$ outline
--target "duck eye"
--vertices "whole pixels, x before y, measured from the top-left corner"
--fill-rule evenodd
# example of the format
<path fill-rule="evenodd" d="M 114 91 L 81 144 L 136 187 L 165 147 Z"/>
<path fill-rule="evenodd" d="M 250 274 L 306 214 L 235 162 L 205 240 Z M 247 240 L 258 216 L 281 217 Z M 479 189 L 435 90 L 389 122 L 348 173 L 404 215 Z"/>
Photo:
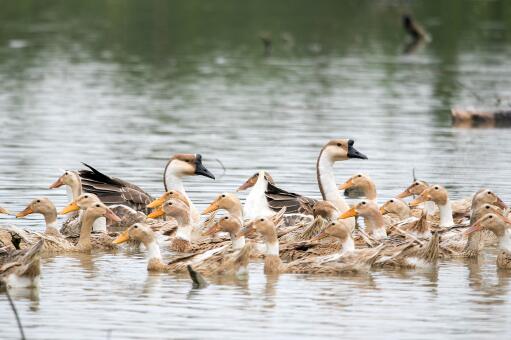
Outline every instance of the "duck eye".
<path fill-rule="evenodd" d="M 361 201 L 362 205 L 363 205 L 367 204 L 366 203 L 364 200 L 362 203 Z"/>
<path fill-rule="evenodd" d="M 490 191 L 488 191 L 487 194 L 490 195 L 493 193 Z"/>
<path fill-rule="evenodd" d="M 394 203 L 394 200 L 392 199 L 391 198 L 390 203 Z"/>
<path fill-rule="evenodd" d="M 167 203 L 167 205 L 172 206 L 173 204 L 174 203 L 171 202 Z"/>
<path fill-rule="evenodd" d="M 174 194 L 173 191 L 170 191 L 169 194 L 172 195 Z"/>
<path fill-rule="evenodd" d="M 488 217 L 491 219 L 494 217 L 491 215 Z"/>
<path fill-rule="evenodd" d="M 224 198 L 227 196 L 224 194 L 222 194 L 221 197 Z"/>
<path fill-rule="evenodd" d="M 437 186 L 435 186 L 434 189 L 437 190 L 440 188 Z"/>
<path fill-rule="evenodd" d="M 136 225 L 134 225 L 133 228 L 136 229 L 139 227 Z"/>
<path fill-rule="evenodd" d="M 488 205 L 484 207 L 487 209 L 490 209 L 490 206 Z"/>
<path fill-rule="evenodd" d="M 224 216 L 224 220 L 227 220 L 228 219 L 227 215 L 225 218 Z"/>
<path fill-rule="evenodd" d="M 101 206 L 98 204 L 95 206 L 98 208 Z"/>
<path fill-rule="evenodd" d="M 40 203 L 41 201 L 39 199 L 35 202 Z"/>
<path fill-rule="evenodd" d="M 88 198 L 90 196 L 86 195 L 85 194 L 84 198 Z"/>
<path fill-rule="evenodd" d="M 418 181 L 417 183 L 416 181 L 414 185 L 416 186 L 419 185 Z"/>
<path fill-rule="evenodd" d="M 343 145 L 341 143 L 337 143 L 337 146 L 340 147 Z"/>
<path fill-rule="evenodd" d="M 262 222 L 265 220 L 262 218 L 259 220 Z"/>
<path fill-rule="evenodd" d="M 360 174 L 356 176 L 359 177 L 359 178 L 363 176 Z"/>

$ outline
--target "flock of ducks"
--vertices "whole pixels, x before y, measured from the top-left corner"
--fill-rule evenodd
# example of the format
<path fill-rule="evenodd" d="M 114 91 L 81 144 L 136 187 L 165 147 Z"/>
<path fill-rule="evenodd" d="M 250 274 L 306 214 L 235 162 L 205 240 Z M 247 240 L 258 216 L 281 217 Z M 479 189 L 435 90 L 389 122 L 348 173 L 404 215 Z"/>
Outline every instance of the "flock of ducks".
<path fill-rule="evenodd" d="M 511 222 L 507 205 L 490 189 L 480 189 L 472 197 L 452 202 L 445 187 L 416 180 L 402 192 L 385 202 L 379 202 L 375 183 L 365 174 L 355 174 L 339 185 L 334 174 L 334 163 L 354 159 L 368 159 L 365 155 L 355 149 L 353 140 L 335 138 L 322 147 L 316 164 L 317 178 L 321 199 L 315 199 L 280 189 L 267 171 L 256 172 L 234 192 L 218 194 L 204 211 L 200 212 L 187 194 L 184 182 L 185 177 L 199 175 L 214 179 L 214 175 L 203 165 L 200 154 L 176 154 L 167 162 L 163 177 L 164 193 L 158 198 L 152 197 L 139 187 L 126 181 L 106 175 L 88 165 L 86 170 L 65 171 L 49 188 L 67 187 L 69 204 L 59 212 L 49 198 L 36 198 L 14 216 L 21 218 L 31 214 L 43 215 L 46 227 L 42 233 L 9 225 L 0 226 L 0 286 L 15 287 L 36 287 L 39 283 L 41 256 L 101 250 L 114 250 L 125 246 L 138 247 L 147 253 L 147 270 L 156 272 L 189 273 L 195 285 L 205 285 L 207 277 L 218 275 L 231 276 L 246 275 L 249 263 L 263 258 L 265 274 L 303 273 L 340 275 L 352 272 L 363 272 L 380 267 L 426 269 L 436 266 L 438 258 L 477 257 L 483 247 L 498 244 L 497 266 L 501 269 L 511 269 Z M 235 192 L 250 190 L 243 205 Z M 343 196 L 357 197 L 358 201 L 350 207 Z M 171 257 L 164 259 L 160 247 L 170 251 Z M 61 226 L 57 221 L 58 214 L 68 216 Z M 12 215 L 8 210 L 0 208 L 0 213 Z"/>

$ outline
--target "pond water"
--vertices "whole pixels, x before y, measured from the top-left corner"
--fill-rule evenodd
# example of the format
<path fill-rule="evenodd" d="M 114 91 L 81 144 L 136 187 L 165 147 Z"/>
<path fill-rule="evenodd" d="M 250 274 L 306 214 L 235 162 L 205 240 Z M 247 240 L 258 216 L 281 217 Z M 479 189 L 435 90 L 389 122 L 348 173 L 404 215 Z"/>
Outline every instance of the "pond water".
<path fill-rule="evenodd" d="M 410 183 L 414 167 L 419 178 L 445 185 L 454 199 L 468 196 L 482 186 L 493 188 L 508 204 L 511 200 L 509 161 L 511 154 L 511 133 L 504 129 L 465 130 L 450 127 L 450 107 L 503 108 L 511 106 L 511 3 L 507 1 L 411 1 L 404 4 L 396 1 L 214 1 L 38 1 L 1 1 L 0 62 L 0 205 L 19 212 L 35 196 L 49 196 L 59 208 L 66 204 L 65 190 L 47 190 L 63 169 L 75 169 L 84 161 L 109 174 L 137 183 L 153 195 L 163 192 L 162 173 L 167 159 L 176 152 L 201 153 L 217 180 L 193 177 L 186 183 L 191 197 L 202 209 L 218 192 L 233 191 L 258 169 L 268 169 L 280 187 L 318 198 L 314 163 L 321 146 L 331 138 L 350 137 L 370 160 L 342 162 L 335 167 L 338 183 L 357 172 L 368 173 L 376 182 L 380 201 L 394 196 Z M 298 275 L 264 276 L 261 263 L 251 263 L 249 279 L 236 282 L 216 282 L 203 290 L 192 290 L 187 276 L 147 275 L 144 254 L 126 252 L 45 258 L 40 292 L 13 292 L 28 339 L 249 338 L 329 338 L 339 335 L 350 338 L 490 338 L 511 336 L 511 274 L 495 270 L 495 252 L 489 249 L 475 262 L 442 262 L 435 272 L 376 271 L 364 276 L 334 277 Z M 411 9 L 433 36 L 432 42 L 408 54 L 402 54 L 407 40 L 400 25 L 400 14 Z M 18 338 L 17 326 L 4 294 L 0 296 L 0 339 Z M 0 222 L 39 230 L 44 221 L 35 215 L 22 221 L 3 216 Z M 265 57 L 259 35 L 272 34 L 272 54 Z"/>

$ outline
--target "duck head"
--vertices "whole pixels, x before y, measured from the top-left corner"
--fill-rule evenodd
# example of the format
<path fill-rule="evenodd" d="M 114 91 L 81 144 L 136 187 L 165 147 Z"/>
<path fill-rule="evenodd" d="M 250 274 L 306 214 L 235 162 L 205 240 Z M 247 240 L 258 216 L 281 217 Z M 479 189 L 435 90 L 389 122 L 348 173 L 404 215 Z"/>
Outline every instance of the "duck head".
<path fill-rule="evenodd" d="M 162 205 L 167 201 L 171 199 L 174 199 L 179 200 L 184 204 L 189 207 L 189 203 L 187 198 L 180 192 L 177 190 L 171 190 L 166 192 L 161 196 L 146 206 L 149 208 L 156 208 Z"/>
<path fill-rule="evenodd" d="M 81 181 L 79 176 L 78 173 L 74 172 L 75 171 L 66 170 L 54 183 L 49 186 L 49 189 L 53 189 L 58 188 L 64 185 L 66 185 L 70 187 L 74 187 L 81 186 Z"/>
<path fill-rule="evenodd" d="M 432 185 L 426 189 L 414 200 L 410 204 L 411 207 L 417 206 L 422 203 L 428 201 L 432 201 L 439 206 L 443 206 L 447 203 L 449 199 L 448 192 L 445 188 L 439 185 Z"/>
<path fill-rule="evenodd" d="M 143 243 L 146 246 L 150 244 L 155 241 L 155 237 L 154 233 L 151 228 L 146 225 L 142 223 L 136 223 L 121 233 L 113 242 L 115 244 L 121 244 L 130 241 L 135 241 Z"/>
<path fill-rule="evenodd" d="M 82 209 L 86 209 L 97 203 L 101 203 L 101 201 L 95 194 L 89 193 L 86 193 L 82 194 L 76 199 L 70 203 L 58 213 L 61 215 L 63 215 Z"/>
<path fill-rule="evenodd" d="M 47 216 L 56 216 L 56 209 L 54 205 L 48 198 L 44 197 L 39 197 L 41 198 L 37 198 L 30 202 L 24 210 L 16 214 L 16 218 L 21 218 L 31 214 L 37 213 L 41 214 L 46 217 Z"/>
<path fill-rule="evenodd" d="M 211 202 L 209 206 L 204 210 L 202 214 L 207 214 L 211 213 L 220 209 L 229 210 L 241 207 L 241 203 L 239 199 L 236 195 L 229 193 L 224 193 L 217 196 L 213 202 Z"/>
<path fill-rule="evenodd" d="M 266 171 L 259 171 L 253 175 L 244 183 L 236 190 L 239 191 L 237 192 L 246 190 L 254 186 L 257 182 L 261 176 L 263 177 L 266 182 L 271 184 L 274 185 L 274 183 L 273 179 L 270 174 Z"/>
<path fill-rule="evenodd" d="M 381 215 L 377 204 L 371 201 L 367 200 L 362 200 L 353 207 L 342 214 L 341 214 L 339 218 L 342 219 L 359 216 L 366 217 L 371 217 L 374 215 Z"/>
<path fill-rule="evenodd" d="M 415 196 L 419 195 L 425 190 L 429 187 L 428 183 L 424 181 L 420 180 L 414 180 L 414 182 L 406 188 L 403 192 L 396 196 L 396 198 L 402 199 L 403 198 L 414 195 Z"/>
<path fill-rule="evenodd" d="M 474 196 L 472 202 L 472 209 L 476 209 L 478 207 L 483 204 L 490 204 L 498 207 L 502 209 L 507 209 L 507 205 L 502 201 L 500 197 L 495 194 L 492 190 L 488 189 L 480 189 Z"/>
<path fill-rule="evenodd" d="M 120 222 L 121 218 L 114 213 L 111 209 L 104 204 L 100 202 L 97 202 L 85 209 L 85 211 L 84 216 L 94 218 L 104 217 L 115 222 Z"/>
<path fill-rule="evenodd" d="M 320 216 L 325 219 L 329 220 L 336 217 L 338 215 L 338 211 L 336 207 L 330 202 L 325 200 L 320 200 L 315 203 L 312 209 L 313 214 L 314 218 Z"/>
<path fill-rule="evenodd" d="M 260 217 L 262 218 L 257 218 L 251 221 L 243 228 L 241 230 L 238 234 L 238 236 L 247 236 L 251 235 L 255 232 L 259 233 L 264 238 L 266 242 L 273 242 L 277 239 L 276 228 L 274 222 L 269 218 L 264 218 Z"/>
<path fill-rule="evenodd" d="M 408 205 L 403 201 L 400 199 L 396 198 L 392 198 L 384 203 L 380 208 L 380 212 L 383 214 L 392 213 L 390 214 L 395 214 L 402 218 L 409 217 L 410 215 L 410 209 Z"/>
<path fill-rule="evenodd" d="M 355 188 L 362 191 L 365 197 L 372 200 L 376 198 L 376 187 L 374 183 L 370 177 L 364 174 L 359 173 L 351 177 L 345 182 L 339 186 L 339 190 L 344 190 L 352 188 Z"/>
<path fill-rule="evenodd" d="M 215 234 L 219 232 L 227 232 L 232 235 L 237 235 L 241 229 L 242 225 L 241 221 L 237 218 L 230 216 L 224 216 L 215 222 L 209 229 L 202 233 L 203 236 L 207 236 Z"/>
<path fill-rule="evenodd" d="M 157 218 L 166 215 L 174 218 L 181 225 L 185 225 L 189 224 L 190 208 L 179 199 L 170 199 L 158 208 L 154 210 L 147 216 L 150 218 Z"/>
<path fill-rule="evenodd" d="M 493 232 L 496 236 L 500 238 L 504 236 L 506 229 L 511 228 L 511 220 L 501 215 L 493 213 L 490 213 L 485 215 L 475 222 L 465 233 L 468 234 L 485 229 Z"/>
<path fill-rule="evenodd" d="M 349 227 L 342 223 L 338 221 L 333 221 L 321 232 L 315 237 L 311 240 L 320 240 L 329 236 L 332 236 L 337 238 L 341 240 L 342 242 L 351 237 L 351 230 Z"/>

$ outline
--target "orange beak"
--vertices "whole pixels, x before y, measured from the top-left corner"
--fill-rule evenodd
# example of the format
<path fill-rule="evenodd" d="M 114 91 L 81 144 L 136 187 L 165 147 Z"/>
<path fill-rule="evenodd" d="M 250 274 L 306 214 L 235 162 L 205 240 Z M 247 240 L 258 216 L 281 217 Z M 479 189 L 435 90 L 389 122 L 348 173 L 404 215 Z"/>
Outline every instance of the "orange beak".
<path fill-rule="evenodd" d="M 339 218 L 342 219 L 351 218 L 349 217 L 354 217 L 358 216 L 358 211 L 357 213 L 356 208 L 352 208 L 341 214 Z"/>
<path fill-rule="evenodd" d="M 53 189 L 61 187 L 61 186 L 65 184 L 64 183 L 62 179 L 62 177 L 59 177 L 54 183 L 49 186 L 49 189 Z"/>
<path fill-rule="evenodd" d="M 405 198 L 412 195 L 408 190 L 408 189 L 404 191 L 403 192 L 396 196 L 396 198 L 403 199 L 401 198 Z"/>
<path fill-rule="evenodd" d="M 387 213 L 386 208 L 385 210 L 384 206 L 383 206 L 379 208 L 380 212 L 382 215 Z"/>
<path fill-rule="evenodd" d="M 202 215 L 208 214 L 218 210 L 219 208 L 218 200 L 216 200 L 210 204 L 202 213 Z"/>
<path fill-rule="evenodd" d="M 16 213 L 16 218 L 21 218 L 31 214 L 34 213 L 34 212 L 30 206 L 27 206 L 25 209 L 17 214 Z"/>
<path fill-rule="evenodd" d="M 250 178 L 236 190 L 237 192 L 246 190 L 247 189 L 255 185 L 256 181 L 252 178 Z"/>
<path fill-rule="evenodd" d="M 64 215 L 69 213 L 72 212 L 80 210 L 80 208 L 75 201 L 73 201 L 67 206 L 59 212 L 59 215 Z"/>
<path fill-rule="evenodd" d="M 117 238 L 112 241 L 113 244 L 121 244 L 126 242 L 129 241 L 130 237 L 129 236 L 129 230 L 126 230 L 120 234 Z"/>
<path fill-rule="evenodd" d="M 213 235 L 222 230 L 219 223 L 217 222 L 206 231 L 202 233 L 202 236 L 206 236 Z"/>
<path fill-rule="evenodd" d="M 345 190 L 352 187 L 354 184 L 352 179 L 349 179 L 349 180 L 339 186 L 340 191 L 341 190 Z"/>
<path fill-rule="evenodd" d="M 12 213 L 8 210 L 4 208 L 0 207 L 0 214 L 12 215 Z"/>
<path fill-rule="evenodd" d="M 111 220 L 115 222 L 121 222 L 122 220 L 119 216 L 114 213 L 111 209 L 107 209 L 104 215 L 104 216 L 110 220 Z"/>
<path fill-rule="evenodd" d="M 148 219 L 149 218 L 155 219 L 160 217 L 164 215 L 166 215 L 165 214 L 164 210 L 160 207 L 160 208 L 154 210 L 148 215 Z"/>
<path fill-rule="evenodd" d="M 409 203 L 410 206 L 413 207 L 417 206 L 422 203 L 428 201 L 430 198 L 428 194 L 424 194 L 424 193 Z"/>
<path fill-rule="evenodd" d="M 165 193 L 157 199 L 153 201 L 146 206 L 149 208 L 155 208 L 161 206 L 167 200 L 168 194 L 169 193 Z"/>

